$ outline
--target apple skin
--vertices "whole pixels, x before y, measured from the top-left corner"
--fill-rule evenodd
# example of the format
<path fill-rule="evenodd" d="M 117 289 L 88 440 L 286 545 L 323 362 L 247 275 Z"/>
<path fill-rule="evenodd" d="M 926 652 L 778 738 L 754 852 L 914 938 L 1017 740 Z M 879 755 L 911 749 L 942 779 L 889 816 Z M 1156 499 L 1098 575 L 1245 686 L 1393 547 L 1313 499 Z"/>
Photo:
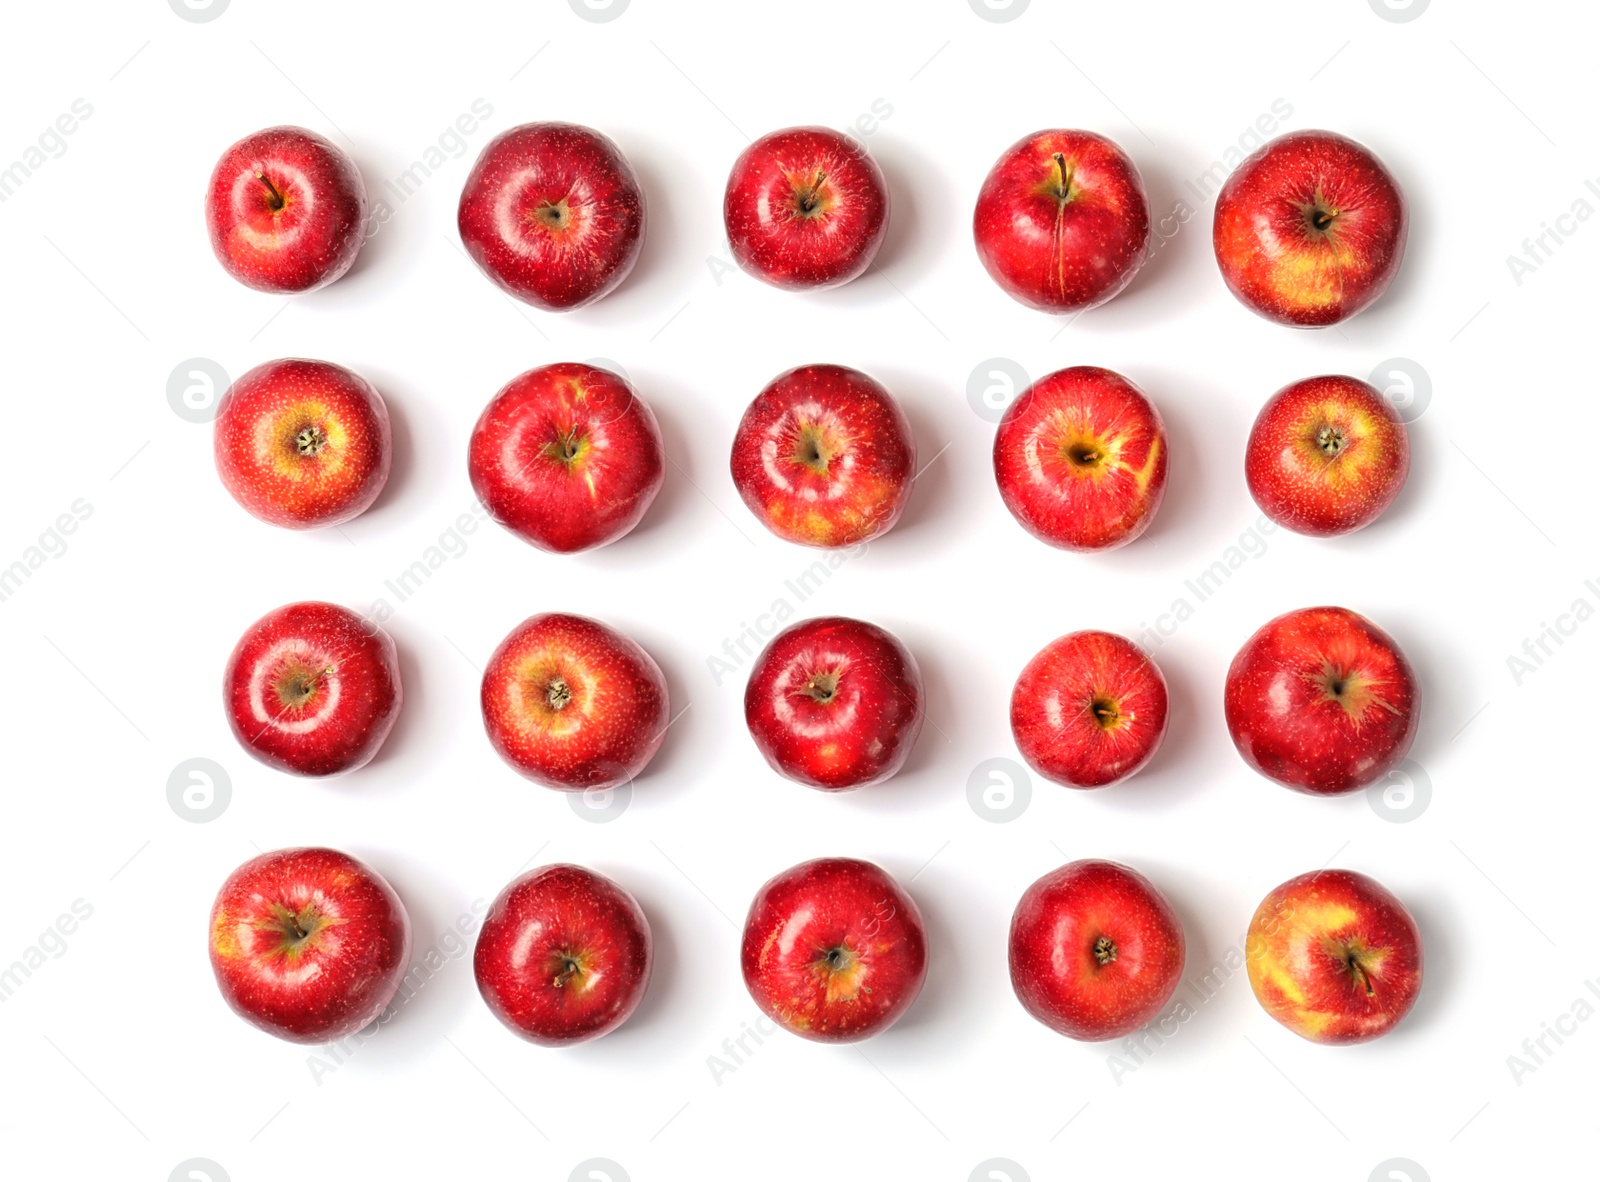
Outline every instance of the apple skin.
<path fill-rule="evenodd" d="M 1124 865 L 1104 860 L 1081 860 L 1064 865 L 1040 878 L 1021 896 L 1010 927 L 1009 962 L 1013 991 L 1030 1016 L 1059 1033 L 1084 1042 L 1114 1039 L 1135 1032 L 1159 1015 L 1177 988 L 1185 962 L 1185 940 L 1181 922 L 1163 894 L 1145 876 Z"/>
<path fill-rule="evenodd" d="M 554 864 L 532 870 L 507 885 L 488 910 L 474 950 L 474 971 L 481 996 L 494 1016 L 521 1038 L 541 1046 L 567 1046 L 597 1038 L 619 1027 L 633 1014 L 647 990 L 653 962 L 652 934 L 645 915 L 632 895 L 611 879 L 578 865 Z"/>
<path fill-rule="evenodd" d="M 1407 236 L 1408 212 L 1397 181 L 1371 151 L 1351 139 L 1326 131 L 1302 131 L 1278 137 L 1253 153 L 1233 171 L 1218 194 L 1213 225 L 1213 248 L 1226 285 L 1244 305 L 1270 321 L 1297 327 L 1320 327 L 1338 323 L 1362 311 L 1381 296 L 1399 269 Z"/>
<path fill-rule="evenodd" d="M 924 687 L 916 659 L 893 635 L 873 624 L 843 617 L 819 617 L 796 623 L 775 636 L 756 659 L 745 692 L 746 723 L 758 749 L 771 767 L 785 777 L 824 791 L 843 791 L 881 783 L 902 769 L 923 726 Z"/>
<path fill-rule="evenodd" d="M 1020 524 L 1035 537 L 1059 548 L 1077 551 L 1110 550 L 1131 542 L 1148 528 L 1164 496 L 1168 466 L 1166 432 L 1159 412 L 1133 383 L 1112 371 L 1088 365 L 1056 371 L 1029 386 L 1007 409 L 997 429 L 993 451 L 994 472 L 1003 501 Z"/>
<path fill-rule="evenodd" d="M 840 365 L 812 364 L 788 370 L 768 384 L 747 409 L 739 425 L 731 451 L 732 478 L 745 504 L 772 533 L 785 540 L 819 548 L 849 547 L 881 536 L 895 525 L 909 500 L 917 454 L 910 424 L 888 391 L 866 373 Z"/>
<path fill-rule="evenodd" d="M 547 311 L 569 311 L 598 300 L 620 285 L 633 268 L 641 251 L 646 219 L 644 197 L 634 173 L 615 143 L 597 131 L 571 123 L 537 122 L 509 129 L 487 143 L 466 180 L 458 208 L 458 229 L 467 254 L 496 285 L 515 298 Z"/>
<path fill-rule="evenodd" d="M 973 215 L 973 232 L 979 258 L 993 280 L 1010 296 L 1033 309 L 1056 313 L 1086 310 L 1105 303 L 1126 288 L 1148 256 L 1151 227 L 1147 194 L 1134 162 L 1111 140 L 1084 130 L 1044 130 L 1022 138 L 1004 152 L 985 179 Z"/>
<path fill-rule="evenodd" d="M 923 919 L 915 902 L 889 874 L 873 862 L 831 856 L 800 863 L 763 884 L 752 902 L 743 929 L 741 964 L 745 984 L 759 1008 L 779 1026 L 805 1039 L 829 1043 L 849 1043 L 872 1037 L 893 1025 L 917 999 L 927 974 L 927 949 Z"/>
<path fill-rule="evenodd" d="M 497 753 L 520 774 L 549 788 L 566 791 L 602 790 L 628 783 L 644 769 L 661 745 L 670 718 L 668 689 L 659 665 L 635 641 L 597 621 L 571 614 L 547 613 L 531 616 L 508 635 L 491 656 L 482 678 L 481 705 L 486 731 Z"/>
<path fill-rule="evenodd" d="M 332 776 L 356 770 L 372 760 L 396 722 L 403 698 L 395 644 L 388 634 L 350 609 L 330 603 L 308 601 L 286 605 L 264 615 L 246 631 L 231 654 L 224 673 L 224 691 L 232 733 L 249 754 L 271 767 L 305 776 Z"/>
<path fill-rule="evenodd" d="M 785 290 L 816 290 L 842 285 L 860 276 L 872 263 L 887 232 L 889 210 L 887 186 L 881 170 L 866 149 L 851 137 L 825 127 L 793 127 L 763 135 L 740 154 L 732 169 L 724 195 L 724 221 L 731 253 L 743 271 Z"/>
<path fill-rule="evenodd" d="M 1349 870 L 1320 870 L 1289 879 L 1266 896 L 1250 921 L 1246 942 L 1248 975 L 1255 997 L 1267 1013 L 1290 1030 L 1315 1043 L 1345 1045 L 1368 1041 L 1389 1032 L 1413 1007 L 1422 986 L 1422 940 L 1416 924 L 1401 900 L 1372 878 Z"/>
<path fill-rule="evenodd" d="M 296 1043 L 333 1043 L 363 1029 L 387 1008 L 409 968 L 411 941 L 409 919 L 400 898 L 380 874 L 348 854 L 327 848 L 289 848 L 262 854 L 235 869 L 220 888 L 209 916 L 209 957 L 223 999 L 241 1018 L 269 1034 Z"/>
<path fill-rule="evenodd" d="M 610 544 L 631 531 L 641 520 L 664 482 L 665 454 L 655 414 L 623 376 L 583 363 L 559 363 L 531 369 L 511 381 L 494 396 L 476 423 L 470 440 L 469 473 L 474 490 L 492 518 L 534 546 L 556 553 L 569 553 Z"/>
<path fill-rule="evenodd" d="M 290 358 L 260 364 L 235 381 L 218 404 L 213 435 L 215 464 L 224 487 L 243 508 L 261 521 L 288 529 L 306 529 L 336 525 L 358 516 L 373 504 L 386 485 L 392 462 L 392 439 L 387 407 L 371 383 L 347 368 L 323 361 Z"/>
<path fill-rule="evenodd" d="M 1155 756 L 1168 725 L 1168 693 L 1165 678 L 1153 660 L 1133 642 L 1107 632 L 1086 630 L 1068 634 L 1051 642 L 1026 664 L 1015 685 L 1011 700 L 1011 727 L 1021 754 L 1033 770 L 1058 784 L 1081 789 L 1105 787 L 1132 777 Z"/>
<path fill-rule="evenodd" d="M 1353 532 L 1375 521 L 1400 493 L 1409 472 L 1410 454 L 1407 428 L 1390 402 L 1373 386 L 1354 377 L 1331 375 L 1304 379 L 1283 387 L 1265 404 L 1252 427 L 1246 451 L 1246 479 L 1252 497 L 1267 516 L 1280 525 L 1305 535 L 1327 537 Z"/>
<path fill-rule="evenodd" d="M 1409 751 L 1419 722 L 1420 694 L 1412 668 L 1394 640 L 1369 620 L 1341 607 L 1315 607 L 1288 612 L 1266 623 L 1239 649 L 1228 670 L 1224 699 L 1226 721 L 1234 743 L 1249 767 L 1282 785 L 1312 795 L 1336 795 L 1357 791 L 1383 778 Z"/>
<path fill-rule="evenodd" d="M 212 249 L 222 267 L 235 279 L 251 289 L 276 294 L 294 294 L 316 290 L 341 278 L 352 266 L 363 243 L 368 201 L 363 178 L 351 157 L 327 138 L 300 127 L 276 126 L 253 133 L 229 147 L 217 163 L 209 181 L 205 215 Z"/>

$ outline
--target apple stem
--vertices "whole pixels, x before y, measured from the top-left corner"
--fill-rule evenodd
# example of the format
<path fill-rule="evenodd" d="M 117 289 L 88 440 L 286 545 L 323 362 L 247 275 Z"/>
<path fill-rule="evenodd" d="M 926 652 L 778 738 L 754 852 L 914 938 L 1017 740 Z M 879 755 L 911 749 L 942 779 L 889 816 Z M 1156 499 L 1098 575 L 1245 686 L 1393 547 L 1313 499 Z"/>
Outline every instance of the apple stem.
<path fill-rule="evenodd" d="M 1057 190 L 1057 198 L 1063 202 L 1070 199 L 1072 174 L 1069 170 L 1063 154 L 1058 152 L 1053 157 L 1058 168 L 1060 179 Z"/>
<path fill-rule="evenodd" d="M 580 972 L 581 967 L 578 961 L 570 955 L 562 956 L 562 968 L 554 978 L 553 983 L 556 988 L 563 988 L 575 976 Z"/>
<path fill-rule="evenodd" d="M 282 194 L 264 173 L 258 172 L 257 177 L 268 190 L 270 207 L 275 213 L 284 209 L 286 202 Z"/>
<path fill-rule="evenodd" d="M 1323 209 L 1319 208 L 1313 211 L 1311 219 L 1313 227 L 1319 231 L 1325 231 L 1334 223 L 1335 215 Z"/>
<path fill-rule="evenodd" d="M 808 215 L 814 212 L 818 204 L 819 193 L 828 175 L 824 172 L 820 172 L 811 185 L 800 197 L 799 208 L 802 213 Z"/>
<path fill-rule="evenodd" d="M 1370 978 L 1354 952 L 1347 952 L 1346 957 L 1346 964 L 1357 980 L 1364 988 L 1366 995 L 1370 997 L 1376 993 Z"/>
<path fill-rule="evenodd" d="M 557 441 L 546 449 L 546 454 L 552 454 L 563 462 L 569 464 L 576 460 L 582 448 L 582 443 L 579 437 L 578 428 L 575 426 L 558 437 Z"/>
<path fill-rule="evenodd" d="M 1099 726 L 1106 730 L 1114 728 L 1120 721 L 1120 712 L 1116 702 L 1110 698 L 1098 697 L 1090 703 L 1090 710 Z"/>

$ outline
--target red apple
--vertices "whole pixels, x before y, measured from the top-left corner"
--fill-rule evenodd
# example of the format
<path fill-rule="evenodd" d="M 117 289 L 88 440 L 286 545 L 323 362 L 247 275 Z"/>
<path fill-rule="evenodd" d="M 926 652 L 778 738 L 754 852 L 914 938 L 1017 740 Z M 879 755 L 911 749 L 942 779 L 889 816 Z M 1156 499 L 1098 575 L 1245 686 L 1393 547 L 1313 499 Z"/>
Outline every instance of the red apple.
<path fill-rule="evenodd" d="M 625 377 L 583 363 L 559 363 L 531 369 L 511 381 L 494 396 L 476 423 L 470 440 L 469 473 L 473 488 L 492 518 L 533 545 L 549 551 L 567 553 L 610 544 L 637 526 L 662 486 L 666 459 L 656 418 Z"/>
<path fill-rule="evenodd" d="M 1247 447 L 1246 476 L 1251 495 L 1270 519 L 1296 532 L 1316 536 L 1332 536 L 1352 532 L 1372 523 L 1391 504 L 1405 483 L 1409 468 L 1409 443 L 1405 425 L 1390 402 L 1375 388 L 1357 378 L 1333 375 L 1304 379 L 1284 387 L 1270 398 L 1254 422 Z"/>
<path fill-rule="evenodd" d="M 386 632 L 345 607 L 323 602 L 301 602 L 280 607 L 257 620 L 240 639 L 228 661 L 224 677 L 229 723 L 236 738 L 253 757 L 276 769 L 309 776 L 331 776 L 358 769 L 373 758 L 395 723 L 403 698 L 395 645 Z"/>
<path fill-rule="evenodd" d="M 838 1043 L 859 1041 L 877 1034 L 893 1025 L 917 999 L 928 971 L 923 919 L 915 902 L 885 870 L 870 862 L 849 858 L 821 858 L 797 865 L 766 882 L 753 899 L 743 930 L 741 961 L 745 984 L 759 1008 L 778 1025 L 808 1040 Z"/>
<path fill-rule="evenodd" d="M 1329 326 L 1353 316 L 1379 298 L 1398 272 L 1406 240 L 1408 215 L 1398 183 L 1381 162 L 1361 144 L 1328 131 L 1308 131 L 1286 134 L 1259 148 L 1233 171 L 1218 194 L 1213 225 L 1214 252 L 1227 287 L 1251 310 L 1274 322 L 1301 327 Z"/>
<path fill-rule="evenodd" d="M 218 404 L 214 430 L 214 459 L 224 486 L 241 506 L 262 521 L 294 530 L 337 525 L 365 512 L 380 494 L 390 473 L 392 450 L 388 411 L 376 389 L 356 372 L 328 362 L 284 358 L 255 367 L 234 382 Z"/>
<path fill-rule="evenodd" d="M 1168 696 L 1164 675 L 1144 651 L 1123 637 L 1100 631 L 1079 631 L 1060 637 L 1041 650 L 1020 673 L 1011 697 L 1011 726 L 1017 745 L 1029 766 L 1048 779 L 1072 788 L 1099 788 L 1123 781 L 1144 767 L 1158 750 L 1167 728 Z"/>
<path fill-rule="evenodd" d="M 724 201 L 724 218 L 729 245 L 736 261 L 748 274 L 780 288 L 795 290 L 828 288 L 851 281 L 869 268 L 886 234 L 889 199 L 884 175 L 864 147 L 848 136 L 822 127 L 797 127 L 770 133 L 753 142 L 736 160 L 728 181 Z"/>
<path fill-rule="evenodd" d="M 1312 1042 L 1335 1045 L 1364 1042 L 1387 1033 L 1412 1009 L 1422 985 L 1422 946 L 1417 924 L 1400 900 L 1372 878 L 1348 870 L 1322 870 L 1301 875 L 1276 887 L 1260 904 L 1249 925 L 1246 944 L 1248 976 L 1258 1002 L 1278 1022 Z"/>
<path fill-rule="evenodd" d="M 1044 130 L 1022 138 L 1003 153 L 984 181 L 973 217 L 973 232 L 980 260 L 994 281 L 1009 295 L 1032 308 L 1050 312 L 1079 311 L 1099 306 L 1123 291 L 1147 258 L 1151 225 L 1146 191 L 1134 162 L 1110 139 L 1082 130 Z"/>
<path fill-rule="evenodd" d="M 206 220 L 212 249 L 225 270 L 240 283 L 260 291 L 283 294 L 311 291 L 336 281 L 350 269 L 362 244 L 367 211 L 367 193 L 360 173 L 351 157 L 325 137 L 296 126 L 277 126 L 251 134 L 226 149 L 210 177 L 206 203 Z"/>
<path fill-rule="evenodd" d="M 209 956 L 218 986 L 232 1010 L 254 1026 L 285 1040 L 302 1043 L 336 1042 L 357 1032 L 377 1018 L 390 1003 L 409 968 L 410 924 L 402 901 L 379 873 L 347 854 L 328 848 L 290 848 L 262 854 L 238 867 L 221 886 L 209 916 Z"/>
<path fill-rule="evenodd" d="M 1131 381 L 1107 369 L 1080 365 L 1054 372 L 1031 385 L 1007 408 L 996 433 L 993 452 L 995 474 L 1003 501 L 1022 526 L 1037 538 L 1061 548 L 1080 551 L 1113 549 L 1134 540 L 1147 529 L 1164 495 L 1168 463 L 1165 428 L 1158 411 Z"/>
<path fill-rule="evenodd" d="M 1143 875 L 1114 861 L 1082 860 L 1065 865 L 1040 878 L 1024 893 L 1014 913 L 1010 930 L 1009 961 L 1012 986 L 1021 1004 L 1037 1021 L 1071 1038 L 1087 1041 L 1111 1039 L 1134 1033 L 1157 1016 L 1175 992 L 1185 964 L 1185 941 L 1181 922 L 1163 894 Z"/>
<path fill-rule="evenodd" d="M 1232 739 L 1246 763 L 1265 776 L 1291 789 L 1315 795 L 1336 795 L 1355 791 L 1381 780 L 1408 753 L 1418 725 L 1419 691 L 1411 667 L 1393 639 L 1366 618 L 1341 607 L 1317 607 L 1288 612 L 1268 622 L 1248 640 L 1231 662 L 1225 688 L 1225 715 Z"/>
<path fill-rule="evenodd" d="M 540 1046 L 565 1046 L 599 1037 L 621 1026 L 634 1012 L 646 992 L 652 968 L 652 938 L 648 921 L 632 894 L 610 879 L 578 865 L 556 864 L 534 869 L 512 881 L 497 897 L 487 913 L 474 952 L 474 971 L 479 990 L 490 1011 L 513 1033 Z"/>
<path fill-rule="evenodd" d="M 571 792 L 619 787 L 639 774 L 658 750 L 669 721 L 669 691 L 659 666 L 638 643 L 597 621 L 576 615 L 546 613 L 532 616 L 511 632 L 492 654 L 482 679 L 481 707 L 490 742 L 503 759 L 524 776 L 547 787 Z"/>
<path fill-rule="evenodd" d="M 645 225 L 645 200 L 631 167 L 611 139 L 586 127 L 562 122 L 537 122 L 514 127 L 494 138 L 483 150 L 465 182 L 458 209 L 459 232 L 468 255 L 495 284 L 514 297 L 547 311 L 569 311 L 604 297 L 627 277 L 640 253 Z"/>
<path fill-rule="evenodd" d="M 822 617 L 802 621 L 777 634 L 757 657 L 745 690 L 745 721 L 758 748 L 771 767 L 788 778 L 821 790 L 841 791 L 879 783 L 899 772 L 909 756 L 924 721 L 922 676 L 913 656 L 894 636 L 873 624 L 842 617 Z"/>
<path fill-rule="evenodd" d="M 747 506 L 776 536 L 801 544 L 825 548 L 847 547 L 879 537 L 894 526 L 909 499 L 917 454 L 909 422 L 884 386 L 862 372 L 838 365 L 815 364 L 789 370 L 771 381 L 745 411 L 733 443 L 731 465 L 734 482 Z"/>

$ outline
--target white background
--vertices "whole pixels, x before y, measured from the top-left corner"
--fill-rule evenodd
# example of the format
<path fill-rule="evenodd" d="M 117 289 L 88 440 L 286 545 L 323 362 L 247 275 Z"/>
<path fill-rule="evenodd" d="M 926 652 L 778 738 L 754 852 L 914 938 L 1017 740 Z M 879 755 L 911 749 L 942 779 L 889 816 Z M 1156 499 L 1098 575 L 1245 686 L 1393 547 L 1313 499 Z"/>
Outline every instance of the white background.
<path fill-rule="evenodd" d="M 233 1179 L 470 1176 L 565 1180 L 580 1160 L 609 1158 L 631 1179 L 871 1177 L 961 1180 L 995 1156 L 1033 1177 L 1365 1179 L 1382 1160 L 1406 1156 L 1434 1179 L 1556 1175 L 1590 1118 L 1600 1021 L 1584 1024 L 1519 1084 L 1506 1064 L 1600 974 L 1592 895 L 1594 654 L 1600 625 L 1586 623 L 1518 686 L 1506 661 L 1600 576 L 1591 515 L 1595 250 L 1600 224 L 1583 224 L 1518 286 L 1505 259 L 1581 196 L 1593 175 L 1591 16 L 1439 3 L 1408 24 L 1382 20 L 1364 0 L 1302 5 L 1058 5 L 1039 0 L 1013 22 L 983 21 L 964 1 L 820 7 L 639 1 L 612 23 L 584 21 L 563 0 L 439 6 L 238 1 L 211 23 L 147 3 L 9 7 L 0 161 L 16 159 L 80 96 L 94 112 L 0 207 L 7 409 L 0 566 L 17 559 L 79 497 L 93 513 L 1 608 L 6 774 L 0 967 L 23 955 L 77 898 L 94 913 L 0 1008 L 5 1174 L 165 1179 L 181 1160 L 206 1157 Z M 418 953 L 531 861 L 581 861 L 621 880 L 649 913 L 659 958 L 649 998 L 623 1031 L 571 1051 L 535 1049 L 503 1030 L 477 998 L 468 958 L 452 960 L 386 1028 L 330 1073 L 226 1011 L 206 965 L 205 915 L 222 878 L 257 849 L 332 843 L 379 867 L 408 904 Z M 735 497 L 726 452 L 744 405 L 779 370 L 813 360 L 864 367 L 904 400 L 926 466 L 903 522 L 800 608 L 874 619 L 912 647 L 927 678 L 930 720 L 907 771 L 885 787 L 836 798 L 781 781 L 764 766 L 742 725 L 743 668 L 716 686 L 707 659 L 777 599 L 814 556 L 768 536 Z M 1356 1049 L 1314 1047 L 1268 1020 L 1237 974 L 1153 1057 L 1117 1081 L 1102 1046 L 1073 1044 L 1029 1020 L 1008 988 L 1004 940 L 1014 900 L 1042 872 L 1085 855 L 1129 861 L 1165 889 L 1186 924 L 1191 978 L 1236 946 L 1260 896 L 1285 878 L 1330 863 L 1374 874 L 1412 907 L 1426 940 L 1426 984 L 1415 1012 L 1391 1037 Z M 1430 377 L 1408 488 L 1380 524 L 1335 542 L 1278 534 L 1155 653 L 1174 691 L 1173 728 L 1154 766 L 1126 786 L 1078 795 L 1039 781 L 1021 818 L 997 825 L 969 806 L 965 784 L 982 759 L 1014 756 L 1005 707 L 1015 673 L 1051 637 L 1084 626 L 1137 634 L 1254 523 L 1241 456 L 1255 410 L 1281 384 L 1322 371 L 1363 375 L 1398 355 Z M 1400 178 L 1413 212 L 1406 262 L 1386 299 L 1340 329 L 1299 333 L 1258 320 L 1227 295 L 1210 254 L 1210 211 L 1183 191 L 1280 98 L 1293 108 L 1281 129 L 1330 127 L 1369 144 Z M 673 467 L 644 525 L 617 546 L 574 557 L 547 556 L 487 524 L 405 604 L 385 589 L 472 504 L 464 459 L 471 424 L 496 388 L 533 364 L 600 356 L 621 364 L 659 415 Z M 1430 805 L 1409 824 L 1384 820 L 1366 796 L 1312 800 L 1260 780 L 1234 754 L 1220 712 L 1230 654 L 1269 616 L 1325 601 L 1359 609 L 1396 636 L 1420 672 L 1424 716 L 1413 755 L 1433 787 Z M 736 924 L 758 884 L 794 862 L 827 853 L 872 857 L 906 882 L 927 916 L 933 964 L 922 999 L 895 1029 L 856 1049 L 772 1037 L 716 1082 L 707 1061 L 758 1014 L 738 979 Z M 1167 501 L 1144 539 L 1100 558 L 1051 551 L 1014 525 L 992 486 L 989 424 L 968 406 L 968 375 L 995 356 L 1037 375 L 1070 363 L 1106 364 L 1139 382 L 1165 414 L 1173 451 Z M 504 767 L 482 736 L 478 667 L 512 625 L 550 608 L 593 613 L 639 639 L 663 664 L 680 718 L 619 820 L 597 825 Z M 174 414 L 165 387 L 180 361 L 208 357 L 231 375 L 285 354 L 332 359 L 373 379 L 396 420 L 396 466 L 378 506 L 337 533 L 277 531 L 244 515 L 216 481 L 208 429 Z M 593 124 L 621 144 L 648 193 L 648 237 L 635 275 L 598 307 L 559 317 L 512 305 L 464 259 L 454 229 L 460 181 L 491 134 L 545 117 Z M 1156 217 L 1198 206 L 1122 297 L 1068 325 L 1011 302 L 982 273 L 969 236 L 976 188 L 1003 147 L 1041 126 L 1087 126 L 1116 138 L 1140 165 Z M 369 240 L 352 275 L 320 293 L 285 301 L 234 284 L 211 258 L 201 216 L 206 176 L 224 146 L 255 128 L 288 121 L 324 132 L 354 153 L 375 199 L 480 97 L 494 114 Z M 326 598 L 366 610 L 381 596 L 393 606 L 407 702 L 377 762 L 337 783 L 302 781 L 257 765 L 229 737 L 218 688 L 225 655 L 251 620 L 291 599 Z M 797 122 L 855 126 L 888 175 L 893 215 L 878 274 L 824 295 L 782 294 L 722 265 L 721 186 L 746 139 Z M 198 825 L 168 807 L 168 773 L 193 756 L 218 760 L 232 781 L 227 811 Z"/>

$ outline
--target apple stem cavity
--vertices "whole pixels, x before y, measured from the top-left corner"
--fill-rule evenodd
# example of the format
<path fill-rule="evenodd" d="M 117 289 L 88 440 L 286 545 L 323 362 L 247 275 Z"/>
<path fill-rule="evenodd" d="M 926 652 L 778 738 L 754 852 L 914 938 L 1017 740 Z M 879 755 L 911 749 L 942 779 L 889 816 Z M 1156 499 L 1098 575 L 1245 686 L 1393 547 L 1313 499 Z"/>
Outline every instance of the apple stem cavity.
<path fill-rule="evenodd" d="M 300 430 L 295 437 L 296 449 L 301 456 L 308 457 L 315 457 L 326 447 L 328 440 L 326 433 L 320 425 L 308 425 Z"/>
<path fill-rule="evenodd" d="M 1117 704 L 1113 699 L 1098 697 L 1091 701 L 1089 708 L 1097 724 L 1103 729 L 1108 731 L 1116 728 L 1121 723 L 1121 714 Z"/>
<path fill-rule="evenodd" d="M 322 678 L 332 670 L 332 666 L 315 671 L 299 668 L 292 669 L 279 682 L 277 688 L 279 700 L 286 709 L 301 710 L 316 697 Z"/>
<path fill-rule="evenodd" d="M 808 683 L 804 692 L 819 704 L 826 704 L 833 700 L 837 693 L 839 681 L 839 675 L 834 672 L 826 672 L 813 675 Z"/>
<path fill-rule="evenodd" d="M 583 453 L 585 441 L 579 434 L 578 428 L 574 426 L 558 436 L 556 440 L 545 447 L 545 454 L 562 462 L 570 468 Z"/>
<path fill-rule="evenodd" d="M 544 202 L 534 210 L 534 218 L 551 230 L 565 230 L 571 223 L 571 213 L 566 199 L 556 202 Z"/>
<path fill-rule="evenodd" d="M 564 678 L 556 677 L 548 684 L 546 692 L 546 699 L 551 708 L 558 711 L 563 709 L 572 701 L 573 694 L 570 686 Z"/>
<path fill-rule="evenodd" d="M 1102 935 L 1097 938 L 1093 946 L 1093 953 L 1098 964 L 1103 967 L 1114 961 L 1117 955 L 1116 944 L 1109 937 Z"/>
<path fill-rule="evenodd" d="M 817 213 L 820 205 L 820 197 L 822 188 L 827 178 L 826 171 L 821 171 L 809 187 L 798 195 L 798 209 L 803 216 L 810 217 Z"/>
<path fill-rule="evenodd" d="M 575 977 L 581 973 L 582 967 L 579 961 L 570 954 L 564 954 L 559 958 L 562 969 L 554 976 L 552 984 L 557 988 L 563 988 Z"/>
<path fill-rule="evenodd" d="M 264 173 L 258 172 L 257 177 L 267 190 L 269 208 L 274 212 L 281 212 L 285 207 L 287 203 L 282 193 L 275 187 L 270 179 Z"/>

